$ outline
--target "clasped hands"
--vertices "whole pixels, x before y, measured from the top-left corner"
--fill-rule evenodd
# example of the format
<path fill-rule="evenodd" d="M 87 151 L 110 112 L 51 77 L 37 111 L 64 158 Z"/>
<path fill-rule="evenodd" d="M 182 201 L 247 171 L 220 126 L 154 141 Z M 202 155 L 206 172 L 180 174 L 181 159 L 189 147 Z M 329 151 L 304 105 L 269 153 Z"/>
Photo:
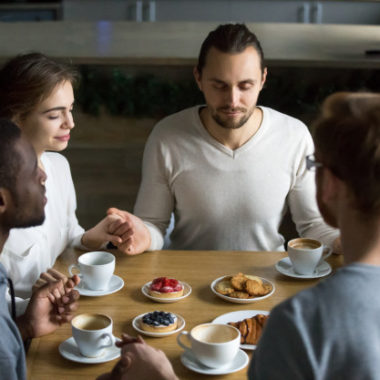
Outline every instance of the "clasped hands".
<path fill-rule="evenodd" d="M 80 279 L 76 274 L 72 278 L 68 278 L 53 269 L 49 269 L 48 273 L 43 273 L 33 288 L 33 292 L 24 314 L 18 317 L 16 321 L 23 340 L 42 336 L 53 332 L 61 325 L 71 321 L 78 306 L 79 292 L 73 288 L 80 283 Z"/>
<path fill-rule="evenodd" d="M 89 230 L 85 232 L 82 238 L 82 244 L 91 249 L 98 249 L 102 247 L 105 242 L 110 242 L 122 252 L 129 255 L 139 254 L 145 251 L 150 247 L 151 239 L 149 231 L 141 219 L 128 212 L 120 210 L 116 208 L 111 208 L 107 210 L 107 216 L 95 226 Z"/>

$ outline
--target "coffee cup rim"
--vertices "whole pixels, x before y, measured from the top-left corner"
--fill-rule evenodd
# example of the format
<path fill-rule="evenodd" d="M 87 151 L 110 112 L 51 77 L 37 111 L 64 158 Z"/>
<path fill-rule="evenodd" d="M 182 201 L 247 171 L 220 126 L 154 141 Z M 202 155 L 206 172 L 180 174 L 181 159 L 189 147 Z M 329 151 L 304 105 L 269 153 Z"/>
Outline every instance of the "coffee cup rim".
<path fill-rule="evenodd" d="M 80 313 L 82 314 L 78 314 L 72 319 L 71 323 L 72 327 L 78 330 L 83 331 L 99 331 L 108 328 L 113 322 L 112 318 L 105 314 L 97 313 Z M 82 316 L 91 316 L 100 317 L 108 319 L 109 323 L 109 324 L 101 329 L 84 329 L 76 326 L 75 324 L 75 320 L 80 317 L 84 317 Z"/>
<path fill-rule="evenodd" d="M 95 264 L 90 264 L 82 261 L 84 260 L 88 257 L 92 255 L 97 253 L 101 253 L 104 257 L 105 256 L 109 258 L 109 261 L 105 263 L 101 264 L 96 264 L 97 267 L 108 265 L 113 262 L 115 261 L 115 256 L 112 254 L 106 251 L 91 251 L 83 254 L 78 257 L 78 263 L 82 264 L 83 265 L 88 265 L 90 266 Z"/>
<path fill-rule="evenodd" d="M 241 340 L 240 339 L 241 334 L 239 330 L 235 327 L 231 325 L 219 323 L 203 323 L 193 327 L 190 331 L 190 334 L 192 338 L 198 342 L 210 344 L 208 345 L 219 345 L 231 342 L 237 339 Z M 223 326 L 223 328 L 228 328 L 233 330 L 237 332 L 237 336 L 232 339 L 228 340 L 224 342 L 205 342 L 201 340 L 194 337 L 193 332 L 196 329 L 201 327 L 204 326 Z"/>
<path fill-rule="evenodd" d="M 295 250 L 302 250 L 306 249 L 311 250 L 319 249 L 324 246 L 323 245 L 321 242 L 315 239 L 309 238 L 295 238 L 288 241 L 287 246 L 289 248 L 291 248 Z M 313 248 L 297 248 L 292 245 L 299 243 L 300 243 L 303 242 L 305 243 L 310 242 L 314 244 L 318 244 L 319 245 Z"/>

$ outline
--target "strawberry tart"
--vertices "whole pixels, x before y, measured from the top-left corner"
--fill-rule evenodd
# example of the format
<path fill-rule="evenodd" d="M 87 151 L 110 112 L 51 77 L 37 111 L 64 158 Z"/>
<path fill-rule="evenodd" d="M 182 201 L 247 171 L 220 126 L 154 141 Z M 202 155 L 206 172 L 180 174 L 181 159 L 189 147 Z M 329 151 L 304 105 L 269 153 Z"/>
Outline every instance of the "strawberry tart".
<path fill-rule="evenodd" d="M 162 298 L 175 298 L 183 296 L 184 288 L 181 282 L 175 279 L 164 277 L 160 277 L 153 280 L 150 285 L 148 290 L 149 294 L 153 297 Z"/>

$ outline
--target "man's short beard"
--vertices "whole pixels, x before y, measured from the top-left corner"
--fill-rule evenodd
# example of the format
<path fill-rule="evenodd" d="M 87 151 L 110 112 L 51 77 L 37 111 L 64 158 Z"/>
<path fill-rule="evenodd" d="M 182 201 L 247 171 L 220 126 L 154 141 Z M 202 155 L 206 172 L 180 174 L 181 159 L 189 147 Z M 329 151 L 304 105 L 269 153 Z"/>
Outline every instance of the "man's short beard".
<path fill-rule="evenodd" d="M 43 216 L 34 216 L 34 218 L 26 219 L 27 220 L 19 219 L 15 219 L 15 224 L 14 222 L 12 228 L 26 228 L 38 226 L 42 225 L 45 219 L 45 215 L 41 215 Z"/>
<path fill-rule="evenodd" d="M 37 226 L 42 225 L 45 219 L 45 215 L 44 208 L 42 210 L 42 214 L 33 213 L 33 215 L 26 214 L 25 210 L 27 209 L 27 205 L 22 205 L 20 198 L 16 192 L 14 192 L 13 197 L 14 198 L 15 212 L 10 221 L 9 222 L 9 228 L 24 228 L 33 227 Z"/>
<path fill-rule="evenodd" d="M 245 125 L 252 115 L 254 111 L 255 107 L 252 107 L 252 109 L 248 111 L 236 122 L 232 123 L 227 121 L 220 118 L 217 112 L 213 112 L 211 115 L 214 120 L 217 124 L 223 128 L 228 129 L 236 129 L 240 128 Z M 219 108 L 219 110 L 227 109 L 227 107 L 221 107 L 223 108 Z"/>

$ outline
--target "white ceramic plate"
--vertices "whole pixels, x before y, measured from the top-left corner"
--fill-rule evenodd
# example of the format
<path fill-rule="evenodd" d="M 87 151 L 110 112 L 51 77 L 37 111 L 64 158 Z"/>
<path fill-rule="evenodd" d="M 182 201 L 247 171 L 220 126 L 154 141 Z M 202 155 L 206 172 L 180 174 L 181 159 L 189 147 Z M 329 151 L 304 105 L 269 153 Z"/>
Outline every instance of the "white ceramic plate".
<path fill-rule="evenodd" d="M 113 275 L 109 283 L 108 289 L 102 290 L 92 290 L 84 287 L 84 282 L 82 281 L 74 288 L 83 296 L 102 296 L 111 294 L 116 292 L 122 288 L 123 288 L 124 284 L 124 282 L 122 278 L 118 276 L 114 275 Z"/>
<path fill-rule="evenodd" d="M 218 278 L 211 283 L 211 289 L 214 294 L 219 297 L 229 302 L 242 304 L 251 303 L 255 302 L 260 301 L 269 297 L 274 293 L 275 289 L 275 285 L 270 281 L 264 278 L 260 277 L 259 277 L 263 282 L 265 284 L 270 284 L 272 287 L 272 289 L 267 295 L 259 297 L 250 298 L 244 299 L 236 298 L 221 294 L 215 290 L 215 287 L 217 283 L 226 277 L 230 277 L 232 275 L 226 275 L 228 276 L 223 276 L 219 278 Z"/>
<path fill-rule="evenodd" d="M 120 349 L 114 345 L 106 348 L 101 356 L 95 358 L 91 358 L 83 356 L 80 352 L 78 347 L 73 337 L 71 337 L 66 340 L 60 344 L 59 349 L 60 354 L 67 359 L 75 362 L 91 364 L 95 364 L 107 362 L 115 359 L 120 357 Z M 121 339 L 116 338 L 117 342 Z"/>
<path fill-rule="evenodd" d="M 195 372 L 208 375 L 223 375 L 236 372 L 243 369 L 248 365 L 249 359 L 248 355 L 244 351 L 240 350 L 233 361 L 229 364 L 220 368 L 213 369 L 205 366 L 196 359 L 193 355 L 190 350 L 186 350 L 181 356 L 181 361 L 184 366 L 189 369 Z"/>
<path fill-rule="evenodd" d="M 140 324 L 142 320 L 142 317 L 148 313 L 143 313 L 134 318 L 132 322 L 132 325 L 135 330 L 144 335 L 154 337 L 163 337 L 171 335 L 176 333 L 182 330 L 185 326 L 185 321 L 183 317 L 177 314 L 173 313 L 172 314 L 176 315 L 178 323 L 177 324 L 177 328 L 174 330 L 167 332 L 154 332 L 146 331 L 142 329 Z"/>
<path fill-rule="evenodd" d="M 241 321 L 245 319 L 250 318 L 258 314 L 270 315 L 268 311 L 260 310 L 240 310 L 242 311 L 237 311 L 224 314 L 219 316 L 212 321 L 212 323 L 227 324 L 230 322 L 236 322 Z M 241 344 L 240 347 L 247 350 L 252 350 L 256 349 L 256 345 L 245 344 Z"/>
<path fill-rule="evenodd" d="M 294 272 L 292 264 L 289 258 L 290 257 L 286 257 L 276 263 L 275 267 L 277 271 L 286 276 L 299 279 L 315 279 L 323 277 L 329 275 L 332 271 L 330 264 L 324 261 L 317 267 L 313 274 L 309 275 L 301 275 Z"/>
<path fill-rule="evenodd" d="M 162 298 L 151 296 L 149 293 L 149 289 L 152 282 L 153 281 L 149 281 L 151 282 L 145 283 L 141 289 L 142 293 L 148 298 L 157 302 L 162 303 L 171 303 L 179 301 L 187 297 L 191 294 L 192 290 L 191 286 L 188 284 L 184 282 L 180 281 L 180 282 L 183 286 L 184 291 L 182 296 L 173 298 Z"/>

